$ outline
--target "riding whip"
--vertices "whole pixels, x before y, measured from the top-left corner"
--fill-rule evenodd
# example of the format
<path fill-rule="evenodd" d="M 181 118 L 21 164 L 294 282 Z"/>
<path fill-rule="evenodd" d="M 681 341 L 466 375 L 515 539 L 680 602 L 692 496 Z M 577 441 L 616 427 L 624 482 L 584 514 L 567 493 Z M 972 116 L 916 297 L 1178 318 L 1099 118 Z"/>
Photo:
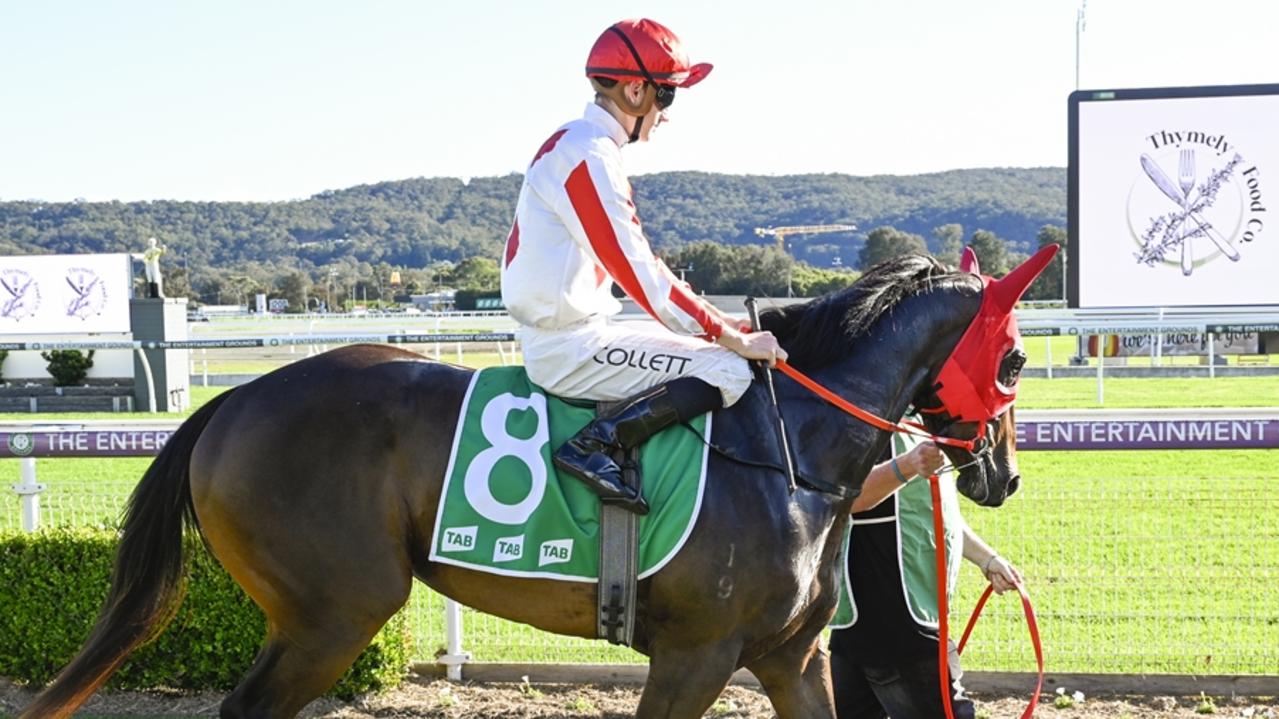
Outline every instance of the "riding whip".
<path fill-rule="evenodd" d="M 762 376 L 776 417 L 776 427 L 784 461 L 789 491 L 793 494 L 797 487 L 794 466 L 789 446 L 787 433 L 776 395 L 773 376 L 767 363 L 762 360 L 752 362 Z M 747 297 L 745 303 L 751 325 L 753 331 L 760 331 L 760 325 L 757 304 L 755 298 Z"/>

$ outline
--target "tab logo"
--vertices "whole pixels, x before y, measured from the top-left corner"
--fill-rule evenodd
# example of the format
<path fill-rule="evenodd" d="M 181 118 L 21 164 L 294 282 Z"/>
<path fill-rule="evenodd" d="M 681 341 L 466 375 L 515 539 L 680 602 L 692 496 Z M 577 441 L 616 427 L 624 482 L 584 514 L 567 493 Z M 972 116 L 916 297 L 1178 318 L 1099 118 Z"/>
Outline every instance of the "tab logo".
<path fill-rule="evenodd" d="M 478 526 L 462 527 L 446 528 L 442 531 L 444 536 L 443 551 L 449 552 L 462 551 L 469 551 L 475 548 Z"/>
<path fill-rule="evenodd" d="M 538 566 L 545 566 L 551 564 L 567 563 L 571 560 L 573 539 L 548 540 L 541 545 L 539 556 Z"/>
<path fill-rule="evenodd" d="M 493 562 L 501 562 L 517 560 L 521 558 L 523 549 L 524 539 L 524 535 L 516 535 L 518 536 L 503 537 L 496 540 L 494 548 Z"/>

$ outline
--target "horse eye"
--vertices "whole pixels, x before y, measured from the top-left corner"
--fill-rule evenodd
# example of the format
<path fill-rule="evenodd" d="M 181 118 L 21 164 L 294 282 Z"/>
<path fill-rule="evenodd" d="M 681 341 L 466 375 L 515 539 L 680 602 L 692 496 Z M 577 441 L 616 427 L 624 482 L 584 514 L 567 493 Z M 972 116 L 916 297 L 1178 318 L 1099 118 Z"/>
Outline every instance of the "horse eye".
<path fill-rule="evenodd" d="M 1019 348 L 1015 348 L 1006 353 L 1000 364 L 997 381 L 1005 387 L 1014 387 L 1017 383 L 1022 369 L 1027 359 L 1025 352 Z"/>

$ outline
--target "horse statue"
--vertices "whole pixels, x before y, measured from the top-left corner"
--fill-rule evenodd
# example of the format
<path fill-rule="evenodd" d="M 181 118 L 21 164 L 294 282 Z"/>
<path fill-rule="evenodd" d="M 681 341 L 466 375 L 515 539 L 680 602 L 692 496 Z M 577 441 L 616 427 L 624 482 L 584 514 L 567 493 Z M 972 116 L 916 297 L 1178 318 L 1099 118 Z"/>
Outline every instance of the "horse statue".
<path fill-rule="evenodd" d="M 267 635 L 252 668 L 221 705 L 221 717 L 292 717 L 337 680 L 386 621 L 406 603 L 414 577 L 440 593 L 481 611 L 557 633 L 594 638 L 598 626 L 595 584 L 492 575 L 430 560 L 428 553 L 460 406 L 473 370 L 437 362 L 391 346 L 357 345 L 301 360 L 216 397 L 182 424 L 140 480 L 125 511 L 110 592 L 97 622 L 79 653 L 20 715 L 27 718 L 69 717 L 137 647 L 161 632 L 180 600 L 184 576 L 183 531 L 191 528 L 267 616 Z M 788 428 L 799 488 L 791 491 L 784 473 L 774 406 L 758 381 L 739 403 L 714 416 L 702 511 L 679 554 L 639 585 L 634 647 L 651 658 L 637 717 L 702 717 L 740 666 L 755 673 L 781 718 L 835 717 L 828 664 L 819 636 L 837 607 L 837 557 L 852 501 L 890 437 L 819 399 L 794 381 L 778 376 L 775 394 Z M 875 266 L 848 289 L 762 315 L 761 325 L 776 334 L 795 367 L 864 409 L 896 422 L 910 405 L 936 406 L 938 376 L 988 298 L 1010 319 L 1012 306 L 1048 260 L 1037 256 L 999 281 L 950 270 L 927 256 L 904 256 Z M 955 437 L 985 437 L 981 452 L 945 448 L 959 470 L 958 489 L 982 505 L 997 506 L 1018 488 L 1012 411 L 971 422 L 942 410 L 925 416 L 929 430 Z M 978 380 L 1013 392 L 1024 355 L 1017 346 L 993 346 L 1000 372 Z"/>

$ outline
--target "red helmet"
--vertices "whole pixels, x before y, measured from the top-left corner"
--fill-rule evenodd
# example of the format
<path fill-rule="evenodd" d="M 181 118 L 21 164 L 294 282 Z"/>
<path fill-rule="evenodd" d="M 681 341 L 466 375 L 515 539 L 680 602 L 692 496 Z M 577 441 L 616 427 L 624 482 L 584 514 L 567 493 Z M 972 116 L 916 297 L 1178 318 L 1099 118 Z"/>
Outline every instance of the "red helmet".
<path fill-rule="evenodd" d="M 680 87 L 690 87 L 705 78 L 713 66 L 707 62 L 691 65 L 678 37 L 666 27 L 650 19 L 631 19 L 618 22 L 603 32 L 591 48 L 586 65 L 586 75 L 591 78 L 608 78 L 623 82 L 639 80 Z"/>

